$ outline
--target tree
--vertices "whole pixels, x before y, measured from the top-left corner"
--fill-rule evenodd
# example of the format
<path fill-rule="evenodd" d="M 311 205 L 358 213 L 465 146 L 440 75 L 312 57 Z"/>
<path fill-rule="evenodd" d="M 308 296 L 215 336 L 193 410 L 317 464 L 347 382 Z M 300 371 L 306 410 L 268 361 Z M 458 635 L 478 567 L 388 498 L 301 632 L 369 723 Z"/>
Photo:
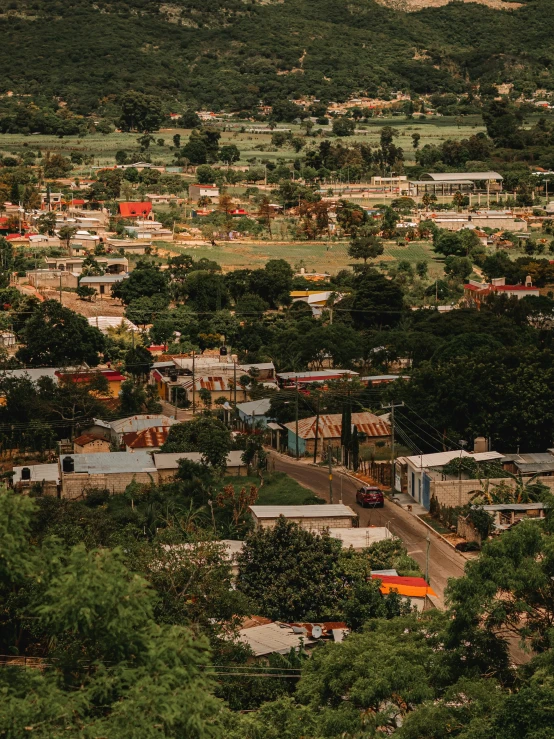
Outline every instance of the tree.
<path fill-rule="evenodd" d="M 117 165 L 122 165 L 127 163 L 129 159 L 128 154 L 125 150 L 117 150 L 115 156 L 115 160 Z"/>
<path fill-rule="evenodd" d="M 384 247 L 382 243 L 378 238 L 373 236 L 367 237 L 360 236 L 353 239 L 350 243 L 348 250 L 348 256 L 354 259 L 363 259 L 365 265 L 368 259 L 373 259 L 384 253 Z"/>
<path fill-rule="evenodd" d="M 334 119 L 332 126 L 333 133 L 337 136 L 342 137 L 350 136 L 354 133 L 356 124 L 354 120 L 342 116 Z"/>
<path fill-rule="evenodd" d="M 26 323 L 22 333 L 23 346 L 18 350 L 16 356 L 24 365 L 54 367 L 81 364 L 85 362 L 90 366 L 96 366 L 99 361 L 99 353 L 104 350 L 105 340 L 100 331 L 89 324 L 86 318 L 62 306 L 56 300 L 47 300 L 36 307 Z"/>
<path fill-rule="evenodd" d="M 135 91 L 130 90 L 121 97 L 121 116 L 118 123 L 119 127 L 124 131 L 137 131 L 143 133 L 157 131 L 163 122 L 165 117 L 161 100 L 159 98 Z"/>
<path fill-rule="evenodd" d="M 324 619 L 336 613 L 340 588 L 339 567 L 340 543 L 324 533 L 320 536 L 280 517 L 274 528 L 259 528 L 247 537 L 244 548 L 238 558 L 239 570 L 236 587 L 254 603 L 258 613 L 272 619 L 288 621 L 316 619 Z"/>
<path fill-rule="evenodd" d="M 71 250 L 71 241 L 77 232 L 77 228 L 68 225 L 64 225 L 59 228 L 58 235 L 61 241 L 65 241 L 67 251 L 70 252 Z"/>
<path fill-rule="evenodd" d="M 140 378 L 146 379 L 148 376 L 153 363 L 152 356 L 147 348 L 139 345 L 129 350 L 125 356 L 125 371 L 132 375 L 137 382 Z"/>
<path fill-rule="evenodd" d="M 142 297 L 151 297 L 155 296 L 161 301 L 165 301 L 165 306 L 169 302 L 168 283 L 166 275 L 157 266 L 152 266 L 146 262 L 142 263 L 139 262 L 136 267 L 127 279 L 115 284 L 112 289 L 112 296 L 121 299 L 124 304 L 129 305 L 132 301 Z"/>
<path fill-rule="evenodd" d="M 353 280 L 354 294 L 341 300 L 341 310 L 351 310 L 351 316 L 354 326 L 359 329 L 374 326 L 391 326 L 397 324 L 400 320 L 404 310 L 403 301 L 403 294 L 400 287 L 386 278 L 376 270 L 370 267 L 365 267 L 360 270 Z"/>
<path fill-rule="evenodd" d="M 55 212 L 45 212 L 40 215 L 37 221 L 38 229 L 39 233 L 43 234 L 47 234 L 50 236 L 54 236 L 56 224 L 56 216 Z"/>
<path fill-rule="evenodd" d="M 62 155 L 57 153 L 50 155 L 48 152 L 43 165 L 43 173 L 45 177 L 54 179 L 57 178 L 65 177 L 73 168 L 70 160 Z"/>
<path fill-rule="evenodd" d="M 240 160 L 240 152 L 237 146 L 233 144 L 221 147 L 219 151 L 219 156 L 220 160 L 224 162 L 228 165 L 230 165 L 239 160 Z"/>
<path fill-rule="evenodd" d="M 188 109 L 182 114 L 181 119 L 181 124 L 184 128 L 188 129 L 192 129 L 200 127 L 202 125 L 202 121 L 198 115 L 194 110 Z"/>
<path fill-rule="evenodd" d="M 470 276 L 473 270 L 473 266 L 471 260 L 467 257 L 462 257 L 450 255 L 445 260 L 445 274 L 455 279 L 464 280 Z"/>
<path fill-rule="evenodd" d="M 413 133 L 412 136 L 412 143 L 414 150 L 418 148 L 421 137 L 422 136 L 418 133 Z"/>
<path fill-rule="evenodd" d="M 93 297 L 97 294 L 95 289 L 86 285 L 79 285 L 76 292 L 80 300 L 87 300 L 91 301 Z"/>
<path fill-rule="evenodd" d="M 204 462 L 220 469 L 225 470 L 228 453 L 231 449 L 231 433 L 222 421 L 212 416 L 200 416 L 186 423 L 176 424 L 171 427 L 168 437 L 161 450 L 163 453 L 186 452 L 196 451 L 202 453 Z"/>

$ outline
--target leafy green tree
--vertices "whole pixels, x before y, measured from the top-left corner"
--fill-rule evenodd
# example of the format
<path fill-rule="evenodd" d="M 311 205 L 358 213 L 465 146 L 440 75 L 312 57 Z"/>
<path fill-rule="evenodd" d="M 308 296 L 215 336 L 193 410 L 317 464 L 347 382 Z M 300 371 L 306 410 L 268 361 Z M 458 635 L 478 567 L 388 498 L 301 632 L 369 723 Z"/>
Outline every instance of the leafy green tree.
<path fill-rule="evenodd" d="M 360 236 L 353 239 L 350 243 L 348 250 L 348 256 L 354 259 L 363 259 L 365 265 L 368 259 L 373 259 L 383 254 L 384 251 L 384 247 L 382 243 L 377 237 L 371 236 L 368 237 Z"/>
<path fill-rule="evenodd" d="M 470 276 L 473 270 L 473 266 L 471 260 L 467 257 L 463 257 L 450 255 L 446 257 L 444 266 L 445 274 L 454 279 L 464 280 Z"/>
<path fill-rule="evenodd" d="M 40 215 L 37 221 L 38 229 L 39 233 L 45 233 L 50 236 L 54 236 L 56 224 L 56 216 L 55 212 L 45 212 Z"/>
<path fill-rule="evenodd" d="M 172 425 L 168 437 L 161 450 L 165 453 L 184 452 L 200 452 L 205 462 L 216 468 L 225 469 L 228 454 L 231 449 L 231 435 L 229 430 L 222 421 L 212 416 L 207 415 L 196 418 L 189 422 Z"/>
<path fill-rule="evenodd" d="M 332 124 L 332 128 L 333 132 L 336 136 L 343 137 L 350 136 L 354 133 L 356 124 L 354 120 L 342 116 L 334 119 Z"/>
<path fill-rule="evenodd" d="M 331 538 L 326 534 L 318 535 L 303 529 L 296 524 L 280 517 L 274 528 L 259 528 L 247 537 L 245 545 L 238 559 L 239 569 L 237 588 L 253 601 L 258 613 L 273 619 L 289 621 L 331 617 L 338 611 L 341 588 L 339 561 L 340 557 L 340 542 Z"/>
<path fill-rule="evenodd" d="M 78 296 L 81 300 L 90 300 L 97 294 L 95 289 L 86 285 L 79 285 L 76 292 Z"/>
<path fill-rule="evenodd" d="M 49 300 L 37 306 L 26 323 L 21 336 L 24 345 L 18 351 L 16 357 L 25 365 L 36 366 L 57 367 L 80 364 L 85 362 L 90 366 L 96 366 L 99 361 L 99 353 L 103 351 L 105 344 L 104 338 L 100 331 L 89 324 L 86 318 L 60 305 L 59 301 Z"/>
<path fill-rule="evenodd" d="M 121 299 L 124 304 L 129 305 L 132 301 L 142 297 L 151 297 L 156 296 L 159 301 L 165 301 L 166 306 L 169 302 L 169 297 L 167 277 L 159 268 L 148 264 L 139 262 L 136 267 L 127 279 L 115 284 L 112 289 L 112 296 Z"/>
<path fill-rule="evenodd" d="M 134 347 L 128 351 L 125 357 L 125 371 L 132 375 L 136 380 L 147 377 L 153 364 L 152 356 L 147 348 L 139 345 Z"/>
<path fill-rule="evenodd" d="M 219 159 L 229 165 L 241 159 L 240 158 L 240 152 L 237 146 L 233 144 L 221 147 L 219 151 Z"/>
<path fill-rule="evenodd" d="M 165 117 L 161 100 L 159 98 L 136 91 L 130 90 L 123 95 L 121 99 L 121 116 L 118 123 L 119 127 L 124 131 L 137 131 L 142 133 L 157 131 L 163 123 Z"/>

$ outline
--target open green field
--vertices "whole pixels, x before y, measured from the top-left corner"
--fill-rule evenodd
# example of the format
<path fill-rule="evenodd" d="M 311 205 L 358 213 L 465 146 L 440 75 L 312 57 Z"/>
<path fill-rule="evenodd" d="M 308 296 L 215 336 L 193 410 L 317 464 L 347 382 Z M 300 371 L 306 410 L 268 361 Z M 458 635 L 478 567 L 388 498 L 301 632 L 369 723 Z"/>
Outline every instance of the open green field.
<path fill-rule="evenodd" d="M 68 155 L 72 152 L 93 155 L 95 166 L 114 165 L 116 151 L 123 149 L 129 152 L 135 152 L 137 161 L 142 159 L 137 141 L 139 134 L 113 132 L 109 134 L 92 134 L 82 137 L 63 137 L 40 135 L 0 134 L 0 153 L 22 154 L 27 149 L 56 152 Z M 377 146 L 382 127 L 388 124 L 399 130 L 400 135 L 395 142 L 404 149 L 407 164 L 413 161 L 412 133 L 421 134 L 420 147 L 428 143 L 438 144 L 449 138 L 460 139 L 484 130 L 480 116 L 469 116 L 459 120 L 451 117 L 408 120 L 402 117 L 380 118 L 368 123 L 361 123 L 355 135 L 342 140 L 346 142 L 360 141 Z M 263 159 L 271 161 L 292 160 L 298 156 L 290 147 L 276 148 L 271 145 L 271 133 L 255 134 L 242 129 L 266 126 L 247 121 L 225 125 L 226 131 L 222 126 L 220 145 L 235 143 L 241 152 L 241 164 Z M 164 145 L 152 144 L 149 151 L 152 161 L 169 165 L 174 158 L 173 137 L 176 133 L 180 134 L 183 145 L 188 139 L 191 130 L 168 128 L 155 133 L 156 140 L 163 139 Z M 290 128 L 294 134 L 302 134 L 305 130 L 301 125 L 279 123 L 278 128 Z M 317 136 L 306 139 L 306 146 L 317 145 L 325 137 Z M 77 171 L 83 174 L 88 173 L 85 168 Z M 330 131 L 332 126 L 320 127 Z"/>
<path fill-rule="evenodd" d="M 225 485 L 232 484 L 237 491 L 243 487 L 247 489 L 253 485 L 259 489 L 257 505 L 296 505 L 324 503 L 325 501 L 317 497 L 310 491 L 282 472 L 264 473 L 264 483 L 261 488 L 258 476 L 243 477 L 229 476 L 224 479 Z"/>
<path fill-rule="evenodd" d="M 273 243 L 265 242 L 219 242 L 216 248 L 208 245 L 184 247 L 157 241 L 159 247 L 174 252 L 191 254 L 194 259 L 206 258 L 219 262 L 225 272 L 243 268 L 262 268 L 269 259 L 286 259 L 294 269 L 305 268 L 306 272 L 326 272 L 334 274 L 354 263 L 347 255 L 348 242 L 333 242 L 329 244 L 322 242 Z M 442 261 L 437 260 L 429 242 L 413 242 L 405 246 L 399 246 L 393 242 L 387 242 L 385 246 L 384 254 L 376 260 L 376 264 L 391 264 L 396 261 L 405 260 L 413 264 L 419 261 L 427 261 L 430 278 L 443 275 Z"/>

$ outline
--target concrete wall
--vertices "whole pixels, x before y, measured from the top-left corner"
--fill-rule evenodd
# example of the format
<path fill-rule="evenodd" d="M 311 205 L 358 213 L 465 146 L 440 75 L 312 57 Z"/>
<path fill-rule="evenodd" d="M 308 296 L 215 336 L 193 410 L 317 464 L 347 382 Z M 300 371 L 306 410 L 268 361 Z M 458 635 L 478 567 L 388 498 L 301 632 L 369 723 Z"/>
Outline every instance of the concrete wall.
<path fill-rule="evenodd" d="M 78 284 L 78 278 L 75 274 L 62 271 L 48 271 L 47 270 L 34 272 L 34 271 L 27 272 L 28 283 L 36 287 L 47 287 L 51 289 L 59 289 L 61 276 L 61 281 L 62 287 L 76 288 Z"/>
<path fill-rule="evenodd" d="M 353 517 L 317 517 L 315 518 L 287 518 L 287 521 L 291 521 L 298 524 L 304 529 L 316 531 L 321 531 L 327 528 L 353 528 Z M 255 526 L 263 528 L 274 528 L 279 518 L 269 519 L 256 519 L 254 516 Z"/>
<path fill-rule="evenodd" d="M 159 483 L 164 483 L 172 481 L 177 473 L 177 469 L 162 469 L 157 471 Z M 227 467 L 224 475 L 233 476 L 247 476 L 247 466 L 241 466 L 237 467 Z"/>
<path fill-rule="evenodd" d="M 435 498 L 440 505 L 448 507 L 452 507 L 463 506 L 470 502 L 475 493 L 484 491 L 483 490 L 479 480 L 450 480 L 446 481 L 431 481 L 430 486 L 430 496 Z M 554 493 L 554 476 L 540 476 L 535 480 L 542 482 Z M 514 489 L 516 482 L 510 478 L 505 479 L 491 479 L 489 485 L 493 487 L 503 482 Z"/>
<path fill-rule="evenodd" d="M 62 488 L 61 497 L 67 499 L 78 499 L 84 497 L 87 491 L 94 488 L 105 489 L 109 490 L 113 494 L 119 494 L 123 493 L 128 485 L 134 481 L 140 484 L 157 484 L 158 480 L 158 475 L 156 471 L 152 473 L 125 473 L 103 474 L 67 473 L 62 473 Z"/>

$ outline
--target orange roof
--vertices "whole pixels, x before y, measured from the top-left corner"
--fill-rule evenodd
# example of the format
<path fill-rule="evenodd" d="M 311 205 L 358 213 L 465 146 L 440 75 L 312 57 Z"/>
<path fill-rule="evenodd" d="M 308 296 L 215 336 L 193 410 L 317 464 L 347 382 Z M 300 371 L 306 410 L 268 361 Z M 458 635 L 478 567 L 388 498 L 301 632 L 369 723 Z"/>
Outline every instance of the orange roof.
<path fill-rule="evenodd" d="M 79 446 L 84 446 L 90 443 L 97 441 L 105 441 L 103 437 L 90 434 L 84 434 L 74 439 L 74 444 L 77 444 Z"/>
<path fill-rule="evenodd" d="M 125 217 L 142 216 L 150 215 L 152 209 L 152 202 L 121 202 L 119 205 L 119 214 Z"/>
<path fill-rule="evenodd" d="M 413 577 L 404 577 L 388 575 L 381 575 L 371 574 L 372 579 L 376 579 L 381 581 L 380 590 L 382 594 L 387 594 L 391 592 L 396 592 L 400 595 L 411 597 L 424 597 L 427 595 L 437 596 L 435 592 L 423 578 Z"/>

